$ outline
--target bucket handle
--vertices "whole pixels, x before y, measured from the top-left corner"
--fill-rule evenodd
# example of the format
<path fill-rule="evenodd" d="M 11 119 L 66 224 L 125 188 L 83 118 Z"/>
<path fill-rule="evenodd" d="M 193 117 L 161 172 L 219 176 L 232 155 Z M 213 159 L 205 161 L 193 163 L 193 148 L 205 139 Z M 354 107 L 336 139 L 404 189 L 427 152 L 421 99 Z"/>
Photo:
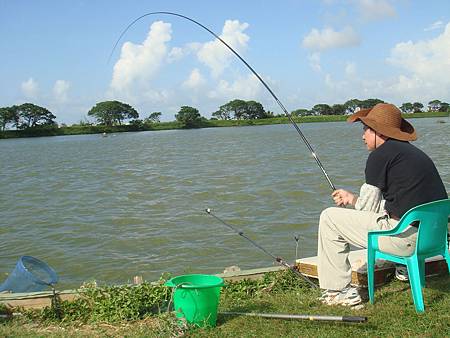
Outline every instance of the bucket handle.
<path fill-rule="evenodd" d="M 179 284 L 174 284 L 172 280 L 170 280 L 166 282 L 166 286 L 173 287 L 173 288 L 169 302 L 167 308 L 168 313 L 170 310 L 171 305 L 173 301 L 174 295 L 177 289 L 182 287 L 184 285 L 188 284 L 192 285 L 192 283 L 190 282 L 183 282 Z M 197 292 L 198 295 L 198 290 L 196 290 Z"/>
<path fill-rule="evenodd" d="M 165 285 L 169 287 L 172 287 L 176 289 L 183 286 L 184 285 L 193 285 L 193 283 L 189 282 L 184 282 L 177 284 L 173 283 L 173 280 L 171 279 L 167 281 L 166 281 Z"/>

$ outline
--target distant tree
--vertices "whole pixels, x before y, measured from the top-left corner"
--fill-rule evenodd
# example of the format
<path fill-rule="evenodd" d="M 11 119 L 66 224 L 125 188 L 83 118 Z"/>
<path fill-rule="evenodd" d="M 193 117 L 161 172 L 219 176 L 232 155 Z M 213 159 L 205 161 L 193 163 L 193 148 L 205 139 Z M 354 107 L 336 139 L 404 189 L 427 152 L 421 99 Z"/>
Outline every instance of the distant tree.
<path fill-rule="evenodd" d="M 134 119 L 130 121 L 130 125 L 135 126 L 133 127 L 139 128 L 139 129 L 143 127 L 144 123 L 143 120 L 139 119 Z"/>
<path fill-rule="evenodd" d="M 413 111 L 414 113 L 421 112 L 422 112 L 422 111 L 424 107 L 424 105 L 422 103 L 418 102 L 414 102 L 413 105 Z"/>
<path fill-rule="evenodd" d="M 448 111 L 449 107 L 449 103 L 443 102 L 442 102 L 439 100 L 433 100 L 428 103 L 428 107 L 429 111 L 431 111 L 438 112 L 436 111 L 444 112 Z"/>
<path fill-rule="evenodd" d="M 128 104 L 117 101 L 106 101 L 98 103 L 88 111 L 88 116 L 92 116 L 96 119 L 98 123 L 106 126 L 121 125 L 124 120 L 129 119 L 137 119 L 139 116 L 138 112 L 132 107 Z"/>
<path fill-rule="evenodd" d="M 160 112 L 153 112 L 144 120 L 147 122 L 154 123 L 158 123 L 160 122 L 160 118 L 162 115 L 162 113 Z"/>
<path fill-rule="evenodd" d="M 412 103 L 408 102 L 406 103 L 404 103 L 399 107 L 402 112 L 405 113 L 413 113 L 414 111 L 414 105 Z"/>
<path fill-rule="evenodd" d="M 344 103 L 345 109 L 345 114 L 353 114 L 356 110 L 358 108 L 362 109 L 371 108 L 377 104 L 380 103 L 384 103 L 384 101 L 379 99 L 370 99 L 362 100 L 356 99 L 353 99 L 349 100 Z"/>
<path fill-rule="evenodd" d="M 307 109 L 299 108 L 301 109 L 297 109 L 291 112 L 291 115 L 294 116 L 307 116 L 312 114 L 311 111 L 310 111 Z"/>
<path fill-rule="evenodd" d="M 246 110 L 244 116 L 247 119 L 259 119 L 268 117 L 261 103 L 254 101 L 246 101 L 245 104 L 246 106 Z"/>
<path fill-rule="evenodd" d="M 375 106 L 376 104 L 380 103 L 384 103 L 384 101 L 379 99 L 366 99 L 361 102 L 360 108 L 366 109 L 367 108 L 371 108 Z"/>
<path fill-rule="evenodd" d="M 223 106 L 220 106 L 218 111 L 212 113 L 212 117 L 219 120 L 227 120 L 231 119 L 231 116 L 232 110 L 228 108 L 231 108 L 225 105 L 221 105 Z"/>
<path fill-rule="evenodd" d="M 346 111 L 346 108 L 344 104 L 334 104 L 331 108 L 333 116 L 334 115 L 344 115 Z"/>
<path fill-rule="evenodd" d="M 52 114 L 49 110 L 43 107 L 38 106 L 31 103 L 25 103 L 18 106 L 14 106 L 15 113 L 19 118 L 16 126 L 20 129 L 39 126 L 40 125 L 52 125 L 57 123 L 53 120 L 57 117 Z"/>
<path fill-rule="evenodd" d="M 198 109 L 188 106 L 182 106 L 180 110 L 175 116 L 176 120 L 182 123 L 184 128 L 195 128 L 200 126 L 202 119 L 202 118 L 198 110 Z"/>
<path fill-rule="evenodd" d="M 92 126 L 93 124 L 92 122 L 88 120 L 86 116 L 84 116 L 84 118 L 79 120 L 78 124 L 73 124 L 73 126 Z"/>
<path fill-rule="evenodd" d="M 440 107 L 439 111 L 441 112 L 445 112 L 449 111 L 449 107 L 450 107 L 449 103 L 443 102 L 442 101 Z"/>
<path fill-rule="evenodd" d="M 332 108 L 327 104 L 317 104 L 311 109 L 314 115 L 331 115 L 332 113 Z"/>
<path fill-rule="evenodd" d="M 362 105 L 362 101 L 358 99 L 352 99 L 350 100 L 349 100 L 344 103 L 345 111 L 346 114 L 353 114 L 358 107 L 359 109 Z"/>
<path fill-rule="evenodd" d="M 243 119 L 255 119 L 268 118 L 273 117 L 273 113 L 265 111 L 261 103 L 252 100 L 246 101 L 239 99 L 235 99 L 219 107 L 219 110 L 211 114 L 216 119 L 226 120 L 234 118 L 238 120 Z"/>
<path fill-rule="evenodd" d="M 436 112 L 440 110 L 441 105 L 441 101 L 439 100 L 433 100 L 428 103 L 428 107 L 429 111 L 433 111 Z"/>
<path fill-rule="evenodd" d="M 17 106 L 14 106 L 10 107 L 4 107 L 0 108 L 0 126 L 2 131 L 4 131 L 7 125 L 10 124 L 16 127 L 17 129 L 19 122 L 19 117 L 17 109 L 16 110 Z"/>
<path fill-rule="evenodd" d="M 274 112 L 268 110 L 268 111 L 265 112 L 266 116 L 266 118 L 273 118 L 274 116 Z"/>
<path fill-rule="evenodd" d="M 215 117 L 223 119 L 230 119 L 233 115 L 235 119 L 239 120 L 246 117 L 245 116 L 246 108 L 247 108 L 245 100 L 235 99 L 219 107 L 218 114 L 213 114 Z"/>

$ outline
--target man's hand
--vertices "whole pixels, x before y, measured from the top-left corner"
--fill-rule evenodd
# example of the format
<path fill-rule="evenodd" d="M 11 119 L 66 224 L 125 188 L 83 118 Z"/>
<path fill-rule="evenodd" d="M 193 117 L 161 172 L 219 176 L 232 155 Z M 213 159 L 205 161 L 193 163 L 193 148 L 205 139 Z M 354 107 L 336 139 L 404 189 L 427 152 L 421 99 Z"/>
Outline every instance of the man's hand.
<path fill-rule="evenodd" d="M 351 193 L 343 189 L 338 189 L 333 192 L 331 196 L 332 196 L 334 201 L 337 206 L 343 206 L 350 205 L 354 206 L 356 203 L 357 197 Z"/>

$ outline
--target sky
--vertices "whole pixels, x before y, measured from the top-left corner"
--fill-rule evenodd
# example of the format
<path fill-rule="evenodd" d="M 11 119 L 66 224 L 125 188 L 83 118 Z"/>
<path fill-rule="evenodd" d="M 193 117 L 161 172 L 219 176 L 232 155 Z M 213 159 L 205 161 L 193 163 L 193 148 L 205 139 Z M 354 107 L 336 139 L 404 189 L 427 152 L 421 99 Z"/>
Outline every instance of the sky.
<path fill-rule="evenodd" d="M 196 107 L 202 116 L 208 117 L 222 105 L 234 99 L 255 100 L 262 103 L 265 109 L 278 114 L 283 113 L 269 93 L 243 63 L 209 33 L 187 20 L 162 14 L 147 16 L 135 23 L 120 40 L 110 59 L 113 47 L 123 30 L 135 19 L 147 13 L 159 11 L 175 12 L 192 18 L 212 30 L 237 51 L 259 74 L 289 111 L 301 108 L 309 109 L 318 103 L 337 104 L 355 98 L 361 99 L 376 98 L 399 105 L 406 102 L 420 102 L 425 105 L 435 99 L 450 103 L 450 0 L 296 0 L 265 1 L 249 0 L 206 1 L 160 0 L 83 0 L 0 0 L 0 107 L 30 102 L 49 109 L 56 117 L 58 123 L 71 124 L 94 120 L 86 114 L 99 101 L 116 100 L 130 104 L 137 110 L 142 120 L 154 112 L 162 112 L 162 121 L 172 121 L 182 105 Z"/>

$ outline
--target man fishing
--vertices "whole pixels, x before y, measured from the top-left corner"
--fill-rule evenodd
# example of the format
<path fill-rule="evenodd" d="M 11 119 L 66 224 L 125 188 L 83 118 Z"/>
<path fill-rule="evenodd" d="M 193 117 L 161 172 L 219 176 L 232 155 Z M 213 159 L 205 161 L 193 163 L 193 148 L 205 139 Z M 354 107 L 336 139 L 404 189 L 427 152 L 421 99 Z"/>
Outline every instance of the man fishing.
<path fill-rule="evenodd" d="M 352 123 L 360 120 L 363 126 L 363 140 L 369 152 L 365 170 L 365 182 L 361 187 L 359 197 L 343 189 L 333 190 L 332 197 L 337 207 L 326 208 L 320 215 L 318 238 L 318 273 L 320 288 L 324 290 L 320 299 L 324 304 L 354 306 L 362 301 L 357 289 L 351 286 L 351 267 L 348 258 L 351 245 L 367 249 L 367 233 L 373 230 L 388 230 L 394 228 L 404 213 L 415 206 L 432 201 L 448 198 L 444 185 L 432 160 L 422 151 L 408 142 L 417 139 L 414 127 L 403 118 L 399 109 L 392 104 L 380 103 L 369 109 L 359 110 L 346 120 Z M 380 237 L 379 247 L 383 252 L 406 256 L 414 252 L 418 228 L 418 224 L 412 223 L 405 232 L 397 236 Z M 342 208 L 351 205 L 354 209 Z"/>
<path fill-rule="evenodd" d="M 446 193 L 441 180 L 431 160 L 423 152 L 406 142 L 416 139 L 414 128 L 402 118 L 399 110 L 395 106 L 387 104 L 379 104 L 372 109 L 362 110 L 350 117 L 350 123 L 360 119 L 367 128 L 364 132 L 363 139 L 371 153 L 367 162 L 366 173 L 366 183 L 361 188 L 360 198 L 344 190 L 335 188 L 317 155 L 291 115 L 268 85 L 254 69 L 228 44 L 219 36 L 201 23 L 186 16 L 171 12 L 162 11 L 147 13 L 137 18 L 126 27 L 117 40 L 110 54 L 110 59 L 120 40 L 131 26 L 145 17 L 153 15 L 169 15 L 185 19 L 207 31 L 228 48 L 236 57 L 242 61 L 264 86 L 274 99 L 290 121 L 309 150 L 333 191 L 333 198 L 338 206 L 354 205 L 356 210 L 350 210 L 343 208 L 329 208 L 322 212 L 319 229 L 319 243 L 318 247 L 320 288 L 326 289 L 321 300 L 327 303 L 346 304 L 351 305 L 362 301 L 357 291 L 349 286 L 351 271 L 347 258 L 350 244 L 367 247 L 367 234 L 369 230 L 393 228 L 406 210 L 419 204 L 446 197 Z M 405 239 L 399 238 L 399 243 L 389 243 L 385 246 L 393 252 L 404 251 L 403 247 L 398 248 L 394 245 L 406 246 L 409 250 L 413 250 L 417 229 L 413 228 Z M 253 244 L 274 258 L 282 265 L 288 265 L 280 258 L 274 256 L 252 241 Z M 210 209 L 206 209 L 207 213 L 215 217 L 227 226 L 231 227 L 212 214 Z M 311 281 L 297 271 L 300 276 L 315 287 Z M 249 240 L 242 232 L 232 229 Z"/>

